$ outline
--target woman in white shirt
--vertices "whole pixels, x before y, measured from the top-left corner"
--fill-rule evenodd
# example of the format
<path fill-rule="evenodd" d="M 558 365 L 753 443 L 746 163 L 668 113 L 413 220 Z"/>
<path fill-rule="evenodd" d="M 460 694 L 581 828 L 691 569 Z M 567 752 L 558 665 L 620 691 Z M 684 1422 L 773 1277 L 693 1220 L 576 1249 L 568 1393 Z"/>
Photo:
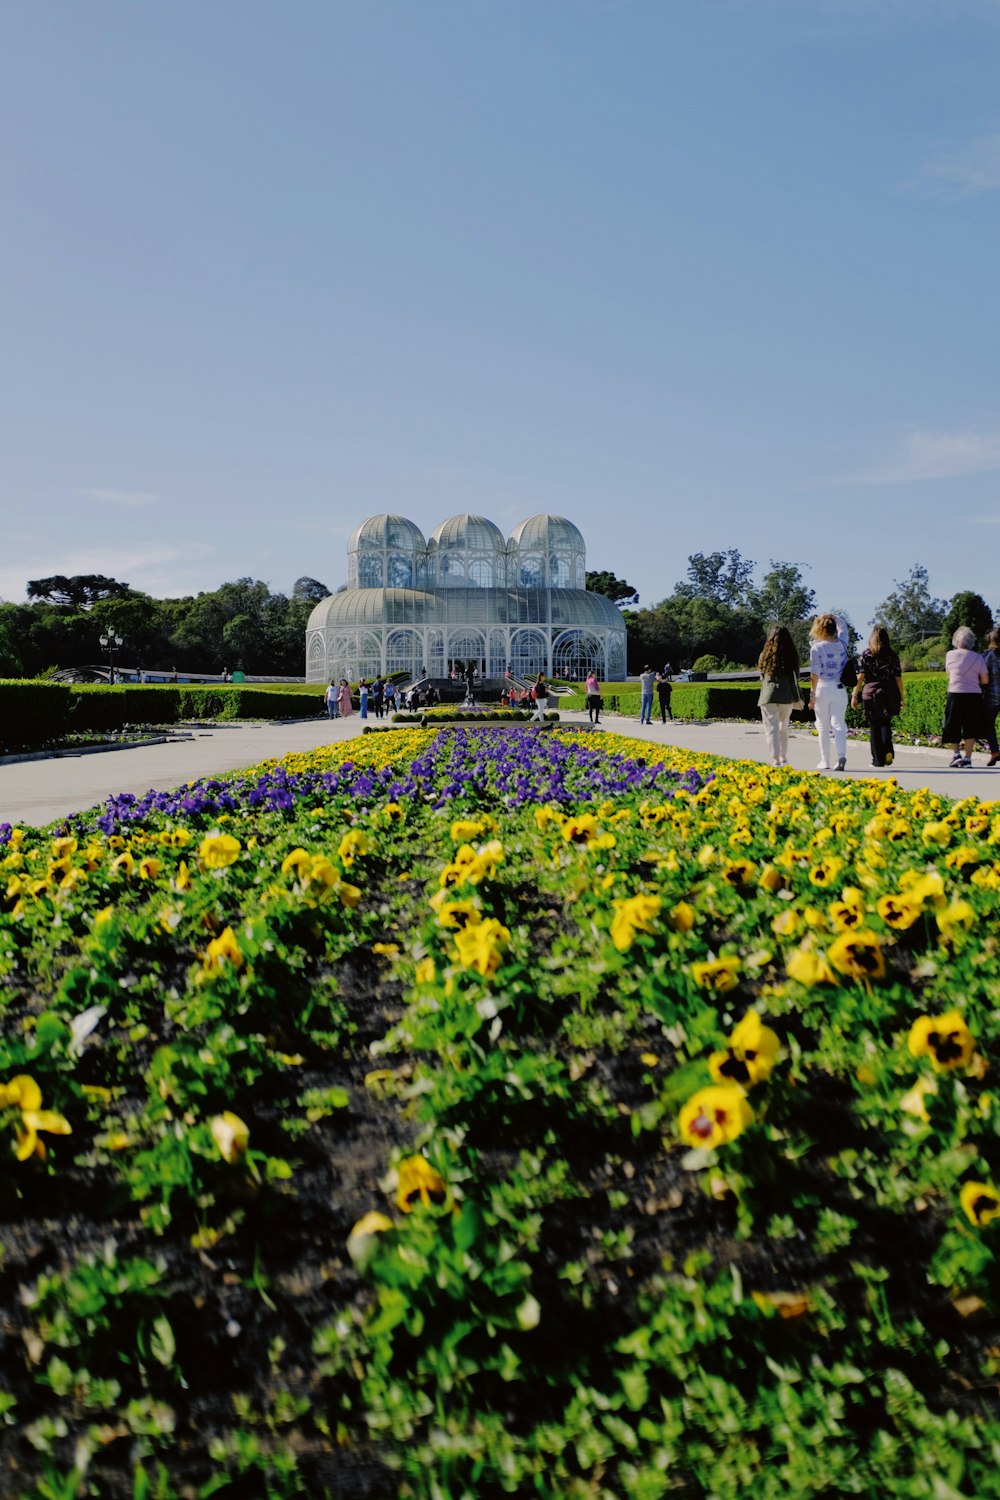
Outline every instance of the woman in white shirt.
<path fill-rule="evenodd" d="M 847 646 L 841 635 L 846 635 L 846 628 L 832 612 L 816 617 L 810 630 L 810 669 L 811 691 L 809 706 L 814 709 L 820 744 L 820 758 L 817 769 L 831 770 L 829 751 L 831 740 L 834 744 L 838 771 L 844 771 L 846 764 L 846 720 L 847 692 L 840 682 L 848 656 Z"/>

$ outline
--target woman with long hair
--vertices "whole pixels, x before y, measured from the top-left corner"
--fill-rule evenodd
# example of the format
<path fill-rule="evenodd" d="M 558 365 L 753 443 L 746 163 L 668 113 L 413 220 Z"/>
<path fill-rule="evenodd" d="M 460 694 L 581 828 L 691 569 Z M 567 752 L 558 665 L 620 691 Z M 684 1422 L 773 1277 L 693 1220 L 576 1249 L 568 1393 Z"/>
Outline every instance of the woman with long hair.
<path fill-rule="evenodd" d="M 810 629 L 810 668 L 811 690 L 809 706 L 814 709 L 820 744 L 819 770 L 831 770 L 829 747 L 833 743 L 837 760 L 836 769 L 843 772 L 846 765 L 846 718 L 847 694 L 841 680 L 848 657 L 847 645 L 839 636 L 838 619 L 832 612 L 816 616 Z"/>
<path fill-rule="evenodd" d="M 892 719 L 901 712 L 903 701 L 903 688 L 899 658 L 892 648 L 888 631 L 882 625 L 876 625 L 859 660 L 857 682 L 852 691 L 851 706 L 857 707 L 860 699 L 869 729 L 869 737 L 873 767 L 891 766 L 895 757 L 892 736 Z"/>
<path fill-rule="evenodd" d="M 761 675 L 759 705 L 772 766 L 779 767 L 788 765 L 788 738 L 790 718 L 794 708 L 802 706 L 798 680 L 799 666 L 798 655 L 791 635 L 785 626 L 776 626 L 772 630 L 759 657 L 758 665 Z"/>

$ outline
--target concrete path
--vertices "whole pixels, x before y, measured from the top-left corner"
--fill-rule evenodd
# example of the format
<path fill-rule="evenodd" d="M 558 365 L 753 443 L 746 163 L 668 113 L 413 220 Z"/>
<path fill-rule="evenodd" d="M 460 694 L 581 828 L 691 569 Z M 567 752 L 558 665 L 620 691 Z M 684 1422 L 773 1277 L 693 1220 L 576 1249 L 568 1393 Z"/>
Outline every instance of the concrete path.
<path fill-rule="evenodd" d="M 191 729 L 192 738 L 123 750 L 22 762 L 0 766 L 0 822 L 38 826 L 102 802 L 114 793 L 169 789 L 194 780 L 250 766 L 262 760 L 355 737 L 363 726 L 357 714 L 346 720 L 332 720 L 320 715 L 307 721 L 275 724 L 236 723 Z"/>
<path fill-rule="evenodd" d="M 925 787 L 942 796 L 957 799 L 973 796 L 985 801 L 1000 800 L 1000 764 L 992 770 L 986 770 L 987 754 L 976 753 L 972 770 L 949 770 L 950 751 L 927 747 L 898 747 L 892 769 L 872 768 L 867 739 L 848 739 L 846 776 L 896 780 L 902 789 L 913 790 Z M 614 716 L 602 717 L 602 726 L 607 732 L 732 758 L 770 764 L 761 722 L 740 723 L 669 721 L 663 726 L 657 719 L 651 726 L 640 726 L 637 720 Z M 842 773 L 816 771 L 819 756 L 817 735 L 803 728 L 790 734 L 789 757 L 791 768 L 836 777 Z M 586 722 L 586 714 L 564 715 L 565 720 Z"/>
<path fill-rule="evenodd" d="M 304 722 L 273 724 L 228 724 L 192 730 L 193 738 L 135 749 L 0 765 L 0 822 L 38 826 L 99 803 L 112 794 L 172 788 L 196 779 L 246 767 L 263 760 L 356 737 L 364 726 L 356 714 L 346 721 L 318 717 Z M 928 788 L 952 799 L 973 795 L 985 801 L 1000 799 L 1000 767 L 986 772 L 984 755 L 978 755 L 972 772 L 946 769 L 947 751 L 901 748 L 891 771 L 871 769 L 867 741 L 848 741 L 848 776 L 893 777 L 904 789 Z M 671 722 L 641 727 L 636 720 L 611 716 L 601 721 L 607 737 L 621 735 L 742 760 L 768 761 L 761 724 Z M 791 736 L 790 761 L 795 769 L 814 770 L 817 759 L 817 739 L 802 731 Z M 564 723 L 587 723 L 587 714 L 563 713 Z"/>

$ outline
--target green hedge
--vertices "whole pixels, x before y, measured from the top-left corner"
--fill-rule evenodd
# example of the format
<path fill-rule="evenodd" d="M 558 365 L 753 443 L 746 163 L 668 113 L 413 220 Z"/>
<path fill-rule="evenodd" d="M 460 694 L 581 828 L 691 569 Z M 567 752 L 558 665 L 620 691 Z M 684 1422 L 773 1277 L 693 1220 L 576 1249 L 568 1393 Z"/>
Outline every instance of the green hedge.
<path fill-rule="evenodd" d="M 714 718 L 751 720 L 759 718 L 758 698 L 760 689 L 753 683 L 674 684 L 670 708 L 677 719 L 707 719 Z M 930 738 L 940 736 L 944 715 L 947 688 L 945 674 L 915 674 L 903 677 L 904 699 L 903 712 L 895 722 L 900 730 L 917 738 Z M 607 710 L 631 717 L 639 718 L 642 696 L 634 692 L 616 694 L 605 691 L 604 697 Z M 848 708 L 847 723 L 856 728 L 864 725 L 863 712 Z M 804 709 L 793 714 L 793 720 L 810 723 L 814 717 L 810 710 Z M 658 700 L 654 697 L 654 716 L 659 714 Z M 808 697 L 808 685 L 803 685 L 803 697 Z"/>
<path fill-rule="evenodd" d="M 69 685 L 25 680 L 0 681 L 0 747 L 9 752 L 44 744 L 69 733 L 113 733 L 131 725 L 173 725 L 186 720 L 295 719 L 326 712 L 320 699 L 241 685 L 200 686 L 148 685 Z"/>
<path fill-rule="evenodd" d="M 70 712 L 71 690 L 66 684 L 21 680 L 1 679 L 0 684 L 0 753 L 13 753 L 58 738 L 67 732 Z"/>

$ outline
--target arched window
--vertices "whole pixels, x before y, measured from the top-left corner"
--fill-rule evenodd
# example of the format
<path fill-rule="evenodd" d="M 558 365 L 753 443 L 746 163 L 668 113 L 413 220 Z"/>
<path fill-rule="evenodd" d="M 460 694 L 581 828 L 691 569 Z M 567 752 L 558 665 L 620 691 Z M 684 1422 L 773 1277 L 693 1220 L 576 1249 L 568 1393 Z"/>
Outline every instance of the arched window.
<path fill-rule="evenodd" d="M 558 678 L 574 680 L 583 680 L 591 669 L 599 673 L 603 670 L 604 654 L 603 644 L 596 636 L 584 631 L 567 631 L 557 638 L 553 650 L 553 675 Z"/>
<path fill-rule="evenodd" d="M 443 631 L 435 628 L 427 631 L 427 639 L 425 663 L 430 677 L 440 677 L 445 676 L 444 639 Z"/>
<path fill-rule="evenodd" d="M 568 554 L 560 552 L 552 552 L 549 557 L 549 582 L 552 587 L 559 588 L 565 588 L 570 587 L 570 563 Z"/>
<path fill-rule="evenodd" d="M 482 587 L 492 587 L 494 583 L 494 565 L 491 560 L 483 559 L 478 559 L 471 562 L 469 569 L 469 579 L 472 584 Z"/>
<path fill-rule="evenodd" d="M 412 677 L 417 677 L 423 661 L 421 636 L 414 630 L 396 630 L 389 633 L 386 643 L 386 669 L 388 673 L 404 671 Z"/>
<path fill-rule="evenodd" d="M 498 629 L 492 629 L 489 633 L 489 644 L 488 675 L 493 678 L 499 678 L 503 676 L 507 665 L 507 652 L 505 631 Z"/>
<path fill-rule="evenodd" d="M 520 558 L 519 575 L 518 581 L 522 587 L 540 588 L 545 586 L 544 563 L 542 556 L 532 554 Z"/>
<path fill-rule="evenodd" d="M 610 637 L 608 647 L 608 663 L 607 674 L 610 680 L 620 681 L 625 679 L 625 649 L 626 639 L 624 635 L 617 633 Z"/>
<path fill-rule="evenodd" d="M 514 631 L 511 640 L 511 665 L 514 676 L 522 678 L 533 677 L 539 673 L 548 669 L 548 654 L 546 637 L 541 631 L 526 629 Z"/>
<path fill-rule="evenodd" d="M 380 636 L 372 632 L 365 632 L 361 637 L 357 663 L 357 675 L 371 679 L 382 671 L 382 645 Z"/>
<path fill-rule="evenodd" d="M 479 632 L 459 630 L 449 634 L 447 652 L 450 661 L 461 661 L 465 666 L 470 661 L 474 662 L 478 673 L 483 674 L 485 659 L 485 641 L 483 635 Z"/>

